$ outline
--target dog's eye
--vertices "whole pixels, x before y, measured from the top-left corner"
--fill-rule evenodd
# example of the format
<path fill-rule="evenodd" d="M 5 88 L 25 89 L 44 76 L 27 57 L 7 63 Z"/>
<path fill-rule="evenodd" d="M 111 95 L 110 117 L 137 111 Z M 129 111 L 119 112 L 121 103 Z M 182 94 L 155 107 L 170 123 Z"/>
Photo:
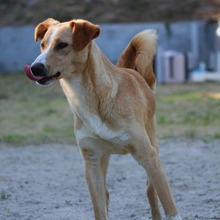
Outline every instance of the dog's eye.
<path fill-rule="evenodd" d="M 65 48 L 69 45 L 66 43 L 59 43 L 55 46 L 55 50 L 60 50 Z"/>

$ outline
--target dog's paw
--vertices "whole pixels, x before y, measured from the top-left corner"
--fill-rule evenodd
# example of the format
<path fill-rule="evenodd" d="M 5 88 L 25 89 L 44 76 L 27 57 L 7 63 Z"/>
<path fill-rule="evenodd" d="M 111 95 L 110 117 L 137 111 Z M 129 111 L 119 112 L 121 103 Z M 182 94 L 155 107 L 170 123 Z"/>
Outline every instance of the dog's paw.
<path fill-rule="evenodd" d="M 170 216 L 166 215 L 166 220 L 182 220 L 182 219 L 179 215 L 172 217 L 174 216 Z"/>

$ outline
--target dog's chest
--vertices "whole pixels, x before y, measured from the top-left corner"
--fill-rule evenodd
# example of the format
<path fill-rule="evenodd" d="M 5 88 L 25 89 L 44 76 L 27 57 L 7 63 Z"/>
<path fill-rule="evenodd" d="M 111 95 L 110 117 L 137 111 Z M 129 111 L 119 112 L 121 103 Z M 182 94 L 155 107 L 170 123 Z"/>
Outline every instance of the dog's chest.
<path fill-rule="evenodd" d="M 129 141 L 129 136 L 125 130 L 124 129 L 116 130 L 111 129 L 106 123 L 102 121 L 98 115 L 91 113 L 85 104 L 84 103 L 82 98 L 78 103 L 79 105 L 74 109 L 74 113 L 78 116 L 83 123 L 83 125 L 76 133 L 77 139 L 79 140 L 88 137 L 94 137 L 109 141 L 115 143 L 120 143 L 122 144 L 127 143 L 128 139 Z"/>
<path fill-rule="evenodd" d="M 100 138 L 100 139 L 108 141 L 114 143 L 122 144 L 122 145 L 126 144 L 129 140 L 130 139 L 129 136 L 125 130 L 123 129 L 116 131 L 111 129 L 104 123 L 101 120 L 98 116 L 84 111 L 84 114 L 80 116 L 79 116 L 83 123 L 83 126 L 78 130 L 76 132 L 77 139 L 79 140 L 83 139 L 87 137 Z"/>
<path fill-rule="evenodd" d="M 71 108 L 72 112 L 77 115 L 80 119 L 82 121 L 83 125 L 80 129 L 76 131 L 76 138 L 79 140 L 83 139 L 87 137 L 99 138 L 114 143 L 122 144 L 123 145 L 128 143 L 130 138 L 128 134 L 125 130 L 125 129 L 118 130 L 114 130 L 108 127 L 108 125 L 101 120 L 98 115 L 91 113 L 90 109 L 88 107 L 87 101 L 89 96 L 85 94 L 84 91 L 80 85 L 80 81 L 75 81 L 73 87 L 68 85 L 65 85 L 64 93 L 65 93 Z M 64 88 L 63 83 L 61 83 L 62 87 Z"/>

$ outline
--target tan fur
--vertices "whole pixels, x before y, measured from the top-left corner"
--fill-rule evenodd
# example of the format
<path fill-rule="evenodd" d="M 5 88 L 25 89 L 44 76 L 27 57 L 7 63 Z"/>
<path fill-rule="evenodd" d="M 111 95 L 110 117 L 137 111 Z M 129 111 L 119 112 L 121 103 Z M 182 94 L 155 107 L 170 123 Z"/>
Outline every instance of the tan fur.
<path fill-rule="evenodd" d="M 72 21 L 71 20 L 70 25 L 73 29 L 73 45 L 74 49 L 79 50 L 77 51 L 84 49 L 91 40 L 98 37 L 100 33 L 100 31 L 99 27 L 94 25 L 91 23 L 87 21 L 82 20 L 78 20 L 78 22 Z M 80 21 L 82 22 L 79 22 Z"/>
<path fill-rule="evenodd" d="M 43 38 L 49 27 L 50 26 L 54 25 L 59 23 L 59 22 L 51 18 L 48 18 L 48 19 L 38 25 L 35 29 L 35 41 L 37 41 L 39 39 L 43 39 Z"/>
<path fill-rule="evenodd" d="M 143 31 L 138 34 L 133 38 L 124 51 L 120 57 L 117 64 L 118 67 L 122 67 L 134 69 L 136 68 L 138 72 L 142 75 L 148 84 L 153 90 L 156 82 L 155 76 L 153 72 L 153 59 L 156 52 L 156 45 L 157 39 L 156 34 L 155 32 L 151 30 L 146 30 L 148 31 Z"/>
<path fill-rule="evenodd" d="M 117 66 L 113 65 L 103 54 L 93 40 L 94 38 L 98 37 L 100 31 L 98 26 L 84 20 L 73 20 L 69 22 L 59 23 L 55 20 L 49 19 L 42 23 L 36 28 L 35 39 L 41 38 L 43 44 L 42 53 L 46 53 L 46 66 L 49 75 L 53 75 L 58 71 L 62 72 L 59 78 L 64 92 L 68 100 L 75 119 L 75 131 L 77 142 L 81 150 L 85 165 L 85 176 L 89 189 L 93 205 L 96 220 L 102 220 L 107 219 L 109 196 L 106 184 L 106 175 L 110 154 L 116 153 L 123 154 L 130 153 L 144 168 L 148 174 L 148 187 L 147 191 L 153 219 L 162 219 L 158 206 L 157 195 L 158 195 L 167 216 L 177 216 L 177 210 L 170 191 L 169 185 L 158 154 L 158 147 L 156 141 L 155 102 L 153 91 L 155 80 L 152 67 L 152 63 L 156 50 L 156 45 L 157 35 L 152 31 L 145 31 L 136 35 L 122 54 L 118 62 Z M 68 44 L 66 48 L 57 52 L 55 48 L 58 42 L 64 42 Z M 52 33 L 54 36 L 51 40 Z"/>

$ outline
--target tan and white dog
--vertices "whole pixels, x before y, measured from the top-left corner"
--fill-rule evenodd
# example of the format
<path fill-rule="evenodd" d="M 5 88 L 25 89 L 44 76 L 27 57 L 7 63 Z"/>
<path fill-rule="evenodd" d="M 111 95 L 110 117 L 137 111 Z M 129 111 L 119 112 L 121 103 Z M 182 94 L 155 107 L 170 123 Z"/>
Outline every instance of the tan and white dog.
<path fill-rule="evenodd" d="M 99 36 L 100 32 L 99 27 L 85 20 L 72 20 L 68 22 L 61 23 L 51 18 L 49 18 L 37 26 L 35 30 L 35 41 L 41 39 L 41 53 L 31 65 L 25 67 L 25 71 L 28 77 L 42 85 L 48 84 L 58 79 L 67 98 L 74 116 L 75 122 L 75 131 L 76 139 L 81 151 L 84 160 L 85 172 L 85 176 L 88 186 L 94 210 L 96 220 L 103 220 L 107 219 L 108 213 L 109 193 L 106 185 L 106 175 L 110 154 L 125 154 L 130 153 L 146 171 L 148 175 L 147 188 L 147 194 L 149 201 L 153 220 L 162 220 L 158 205 L 157 194 L 161 202 L 165 213 L 168 220 L 180 220 L 170 189 L 167 178 L 161 163 L 158 152 L 158 147 L 156 142 L 155 117 L 155 101 L 153 92 L 155 85 L 155 79 L 152 66 L 152 62 L 156 51 L 157 34 L 151 30 L 141 32 L 133 38 L 121 56 L 116 66 L 111 63 L 103 54 L 93 40 Z"/>

